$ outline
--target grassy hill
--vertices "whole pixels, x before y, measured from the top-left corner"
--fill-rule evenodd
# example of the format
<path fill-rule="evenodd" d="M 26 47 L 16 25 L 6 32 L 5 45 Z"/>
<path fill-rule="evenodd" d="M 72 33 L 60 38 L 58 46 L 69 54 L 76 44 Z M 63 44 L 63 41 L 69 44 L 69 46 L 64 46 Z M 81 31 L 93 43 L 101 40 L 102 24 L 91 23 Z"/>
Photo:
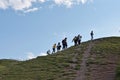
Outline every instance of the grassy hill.
<path fill-rule="evenodd" d="M 77 71 L 79 71 L 81 66 L 82 59 L 84 52 L 87 48 L 91 41 L 88 41 L 83 43 L 79 46 L 73 46 L 65 50 L 58 52 L 57 53 L 42 57 L 38 57 L 34 59 L 25 61 L 7 60 L 0 60 L 0 80 L 74 80 L 77 75 Z M 94 45 L 91 50 L 90 53 L 90 55 L 88 59 L 86 64 L 87 64 L 86 80 L 94 80 L 96 79 L 93 79 L 95 73 L 98 77 L 99 75 L 94 71 L 100 71 L 95 68 L 97 67 L 95 66 L 99 67 L 98 66 L 103 68 L 100 70 L 104 70 L 102 72 L 108 72 L 103 69 L 107 67 L 111 66 L 110 67 L 114 68 L 113 70 L 116 76 L 115 77 L 116 80 L 120 80 L 120 58 L 119 60 L 120 54 L 120 37 L 110 37 L 106 38 L 102 38 L 92 41 L 92 45 L 94 42 Z M 104 75 L 100 75 L 101 77 L 102 76 Z M 110 80 L 108 79 L 107 79 L 105 80 Z"/>

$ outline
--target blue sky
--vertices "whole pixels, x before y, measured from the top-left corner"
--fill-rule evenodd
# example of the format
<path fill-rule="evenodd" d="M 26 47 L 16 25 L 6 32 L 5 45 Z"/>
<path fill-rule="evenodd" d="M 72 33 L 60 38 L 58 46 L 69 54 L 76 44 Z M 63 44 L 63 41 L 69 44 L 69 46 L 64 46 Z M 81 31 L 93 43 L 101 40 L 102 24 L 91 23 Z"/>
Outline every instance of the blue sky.
<path fill-rule="evenodd" d="M 68 46 L 72 46 L 74 44 L 71 42 L 73 37 L 79 34 L 80 34 L 84 37 L 82 37 L 82 41 L 86 41 L 90 39 L 90 35 L 89 34 L 91 30 L 93 30 L 95 35 L 93 36 L 96 38 L 106 37 L 113 36 L 119 36 L 120 38 L 120 4 L 119 6 L 120 0 L 0 0 L 0 52 L 0 59 L 16 59 L 23 60 L 32 58 L 40 55 L 44 55 L 44 54 L 48 49 L 52 50 L 52 45 L 55 43 L 61 42 L 61 40 L 65 37 L 69 38 L 68 39 Z"/>

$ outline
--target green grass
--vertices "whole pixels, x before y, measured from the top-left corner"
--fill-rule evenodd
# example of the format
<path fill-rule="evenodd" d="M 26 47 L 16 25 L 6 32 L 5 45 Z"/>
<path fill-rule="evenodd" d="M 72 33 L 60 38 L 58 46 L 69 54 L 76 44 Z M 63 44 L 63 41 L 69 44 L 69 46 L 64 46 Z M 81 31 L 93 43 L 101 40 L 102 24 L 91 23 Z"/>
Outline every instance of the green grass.
<path fill-rule="evenodd" d="M 72 61 L 73 56 L 77 53 L 79 53 L 79 56 L 78 54 L 77 59 L 81 60 L 80 59 L 82 54 L 81 51 L 76 50 L 74 49 L 81 47 L 79 46 L 73 46 L 71 47 L 70 48 L 60 52 L 58 52 L 54 54 L 42 57 L 38 57 L 35 59 L 24 61 L 5 60 L 0 60 L 0 75 L 2 79 L 3 80 L 73 80 L 73 77 L 74 79 L 76 73 L 75 69 L 68 69 L 70 68 L 70 64 L 75 63 L 73 62 Z M 84 43 L 82 46 L 82 49 L 84 49 Z M 79 62 L 75 62 L 76 64 Z"/>
<path fill-rule="evenodd" d="M 108 53 L 112 54 L 110 53 L 115 54 L 120 54 L 120 38 L 118 37 L 111 37 L 109 38 L 104 38 L 97 40 L 96 41 L 96 45 L 94 47 L 93 52 L 100 54 L 103 54 L 101 53 L 106 54 L 110 54 Z"/>
<path fill-rule="evenodd" d="M 58 52 L 57 53 L 42 57 L 38 57 L 35 59 L 25 61 L 7 60 L 0 60 L 0 80 L 73 80 L 75 78 L 76 74 L 76 70 L 78 70 L 80 69 L 80 65 L 82 57 L 82 55 L 86 49 L 89 43 L 89 41 L 87 42 L 83 42 L 81 46 L 73 46 L 65 50 Z M 97 59 L 94 61 L 91 59 L 88 60 L 88 65 L 89 63 L 98 64 L 106 64 L 104 63 L 100 63 L 102 62 L 101 58 L 105 58 L 107 56 L 103 54 L 115 54 L 120 55 L 120 38 L 114 37 L 110 37 L 112 38 L 102 38 L 94 41 L 96 42 L 95 46 L 92 49 L 91 53 L 97 53 Z M 117 75 L 118 80 L 119 80 L 120 73 L 120 69 L 118 66 Z M 72 61 L 72 60 L 76 53 L 77 54 L 79 55 L 76 57 L 77 61 L 75 62 Z M 70 67 L 70 64 L 76 64 L 76 65 L 74 69 Z M 79 49 L 80 48 L 82 49 Z"/>
<path fill-rule="evenodd" d="M 99 63 L 103 64 L 101 63 L 106 60 L 103 59 L 106 59 L 107 56 L 111 54 L 114 55 L 120 55 L 120 38 L 118 37 L 111 37 L 107 38 L 103 38 L 96 40 L 95 39 L 95 44 L 91 51 L 91 53 L 92 55 L 90 56 L 94 55 L 95 53 L 96 57 L 95 55 L 96 58 L 94 62 L 99 64 Z"/>
<path fill-rule="evenodd" d="M 110 63 L 106 60 L 109 55 L 113 55 L 113 57 L 118 56 L 120 56 L 120 37 L 107 37 L 109 38 L 104 38 L 98 39 L 94 41 L 95 43 L 95 44 L 91 51 L 91 56 L 89 58 L 87 63 L 89 67 L 90 64 L 103 65 L 109 64 Z M 119 63 L 116 71 L 116 80 L 120 80 L 120 60 L 119 58 L 118 62 L 115 63 Z M 95 55 L 97 56 L 94 56 Z"/>

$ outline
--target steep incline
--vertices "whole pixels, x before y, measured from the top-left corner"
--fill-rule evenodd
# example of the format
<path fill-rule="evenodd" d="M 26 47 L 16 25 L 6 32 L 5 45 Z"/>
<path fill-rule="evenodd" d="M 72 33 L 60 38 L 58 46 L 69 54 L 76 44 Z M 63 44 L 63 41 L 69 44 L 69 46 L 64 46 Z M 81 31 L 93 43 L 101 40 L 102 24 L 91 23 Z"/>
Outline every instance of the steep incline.
<path fill-rule="evenodd" d="M 58 52 L 57 53 L 42 57 L 38 57 L 34 59 L 25 61 L 7 60 L 0 60 L 0 80 L 115 80 L 120 80 L 120 65 L 118 67 L 118 63 L 120 64 L 120 37 L 108 37 L 110 38 L 105 38 L 97 39 L 91 42 L 90 41 L 84 42 L 81 45 L 77 46 L 73 46 L 65 50 Z M 117 74 L 116 76 L 116 72 L 117 70 Z M 116 78 L 117 76 L 117 79 Z"/>
<path fill-rule="evenodd" d="M 89 53 L 91 53 L 88 59 L 87 64 L 86 80 L 116 80 L 116 74 L 118 63 L 120 63 L 120 57 L 119 59 L 120 55 L 120 38 L 114 37 L 110 38 L 102 38 L 98 40 L 93 41 L 95 42 L 95 44 L 91 50 L 91 52 Z"/>
<path fill-rule="evenodd" d="M 91 41 L 88 46 L 83 55 L 82 61 L 80 65 L 81 65 L 80 68 L 81 69 L 77 71 L 77 78 L 76 76 L 75 80 L 85 80 L 86 76 L 85 78 L 85 73 L 87 69 L 87 60 L 90 55 L 91 48 L 93 47 L 93 42 Z"/>

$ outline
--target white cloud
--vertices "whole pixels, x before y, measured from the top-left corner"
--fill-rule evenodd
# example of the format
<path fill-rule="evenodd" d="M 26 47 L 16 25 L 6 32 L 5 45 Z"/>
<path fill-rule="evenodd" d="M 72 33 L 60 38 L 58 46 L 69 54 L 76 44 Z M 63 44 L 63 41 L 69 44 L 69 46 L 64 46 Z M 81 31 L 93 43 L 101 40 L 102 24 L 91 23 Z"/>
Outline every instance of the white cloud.
<path fill-rule="evenodd" d="M 39 56 L 47 56 L 47 54 L 45 53 L 40 53 Z"/>
<path fill-rule="evenodd" d="M 39 0 L 39 2 L 43 3 L 47 0 Z"/>
<path fill-rule="evenodd" d="M 84 4 L 88 1 L 86 0 L 77 0 L 78 5 L 80 3 Z"/>
<path fill-rule="evenodd" d="M 37 1 L 35 0 L 9 0 L 9 3 L 11 7 L 15 10 L 19 10 L 30 9 L 28 8 L 32 7 L 32 3 Z"/>
<path fill-rule="evenodd" d="M 19 10 L 20 11 L 24 11 L 26 9 L 30 9 L 33 5 L 34 2 L 37 2 L 37 0 L 0 0 L 0 8 L 3 9 L 11 8 L 17 11 Z M 40 0 L 38 1 L 43 2 L 45 0 Z"/>
<path fill-rule="evenodd" d="M 72 0 L 54 0 L 55 4 L 60 5 L 64 5 L 68 7 L 68 8 L 72 6 L 73 2 Z"/>
<path fill-rule="evenodd" d="M 23 11 L 26 9 L 29 9 L 31 6 L 32 8 L 33 2 L 36 2 L 36 0 L 0 0 L 0 8 L 3 9 L 11 8 L 18 11 L 18 10 Z"/>
<path fill-rule="evenodd" d="M 46 56 L 48 54 L 44 53 L 35 54 L 32 52 L 28 52 L 27 55 L 27 59 L 31 59 L 35 58 L 39 56 Z"/>
<path fill-rule="evenodd" d="M 94 1 L 92 0 L 54 0 L 55 4 L 60 5 L 58 6 L 63 5 L 64 5 L 68 7 L 69 8 L 73 6 L 71 5 L 74 5 L 79 4 L 77 5 L 82 4 L 84 4 L 89 1 L 92 2 Z"/>
<path fill-rule="evenodd" d="M 67 7 L 68 8 L 72 7 L 73 5 L 80 4 L 84 4 L 88 2 L 88 1 L 93 2 L 93 0 L 0 0 L 0 9 L 5 9 L 3 10 L 10 8 L 16 11 L 22 11 L 27 13 L 28 12 L 32 12 L 37 11 L 39 7 L 35 8 L 33 7 L 36 7 L 32 4 L 43 4 L 46 2 L 51 2 L 49 4 L 45 4 L 47 6 L 52 5 L 51 7 L 55 7 L 53 5 L 63 6 L 61 5 L 63 5 Z"/>
<path fill-rule="evenodd" d="M 33 9 L 29 9 L 23 12 L 26 13 L 33 12 L 38 10 L 38 8 L 31 8 Z"/>
<path fill-rule="evenodd" d="M 28 52 L 27 55 L 27 59 L 32 59 L 36 57 L 32 52 Z"/>
<path fill-rule="evenodd" d="M 0 8 L 3 9 L 7 9 L 9 5 L 7 0 L 0 0 Z"/>

